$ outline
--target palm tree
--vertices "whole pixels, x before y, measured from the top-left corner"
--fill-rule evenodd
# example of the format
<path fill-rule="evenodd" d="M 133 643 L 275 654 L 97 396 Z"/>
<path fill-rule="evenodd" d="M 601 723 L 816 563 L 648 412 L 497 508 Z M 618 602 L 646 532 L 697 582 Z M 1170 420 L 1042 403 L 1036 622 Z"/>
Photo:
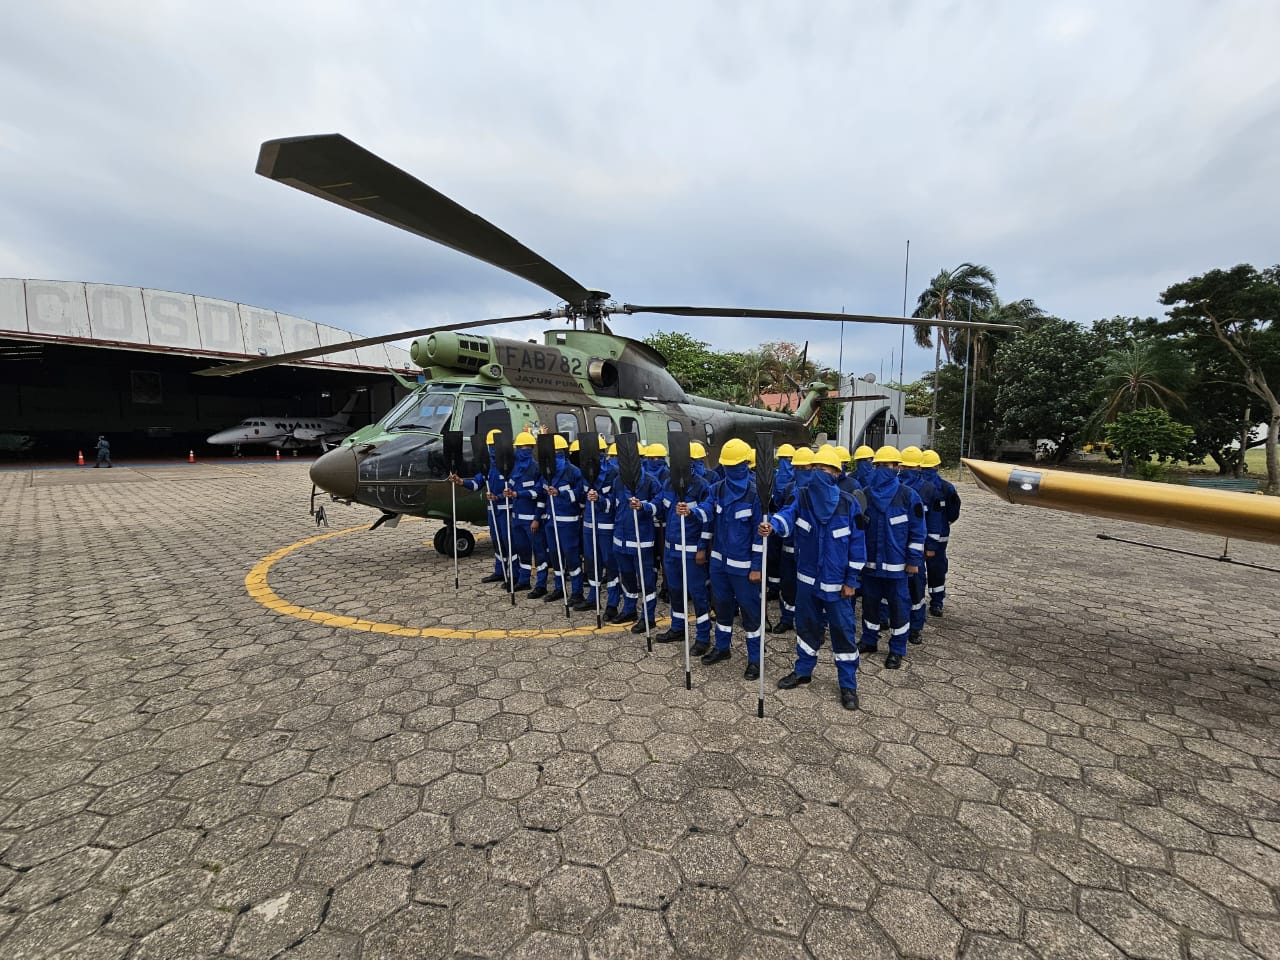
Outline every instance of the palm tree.
<path fill-rule="evenodd" d="M 947 321 L 968 320 L 972 312 L 980 315 L 991 308 L 996 299 L 995 288 L 996 278 L 988 267 L 965 262 L 952 270 L 941 270 L 919 296 L 913 317 Z M 958 328 L 939 328 L 939 342 L 950 362 L 960 342 Z M 916 345 L 927 348 L 935 346 L 929 326 L 918 325 L 913 329 Z"/>
<path fill-rule="evenodd" d="M 964 331 L 965 361 L 969 366 L 970 397 L 966 402 L 970 404 L 967 418 L 972 437 L 979 421 L 977 403 L 981 379 L 1000 343 L 1017 334 L 1007 331 L 978 330 Z M 976 315 L 972 319 L 1018 327 L 1024 331 L 1033 331 L 1052 317 L 1029 298 L 1006 302 L 993 293 L 990 306 Z M 967 313 L 965 319 L 970 319 Z"/>
<path fill-rule="evenodd" d="M 1099 432 L 1103 425 L 1114 420 L 1117 414 L 1145 407 L 1156 407 L 1166 411 L 1173 407 L 1185 407 L 1182 396 L 1191 378 L 1188 360 L 1165 341 L 1131 339 L 1125 346 L 1111 351 L 1104 356 L 1102 371 L 1095 390 L 1098 404 L 1090 425 L 1094 432 Z M 1126 451 L 1121 463 L 1121 476 L 1127 476 L 1128 458 Z"/>
<path fill-rule="evenodd" d="M 995 298 L 995 275 L 988 267 L 965 262 L 953 270 L 941 270 L 920 295 L 912 317 L 950 321 L 967 319 L 973 311 L 981 312 L 990 308 Z M 950 363 L 960 341 L 959 328 L 938 327 L 937 343 L 932 340 L 928 326 L 918 325 L 914 327 L 914 339 L 918 346 L 935 348 L 935 363 L 929 441 L 932 446 L 937 417 L 937 399 L 938 373 L 941 362 L 941 351 L 945 348 L 947 359 Z"/>

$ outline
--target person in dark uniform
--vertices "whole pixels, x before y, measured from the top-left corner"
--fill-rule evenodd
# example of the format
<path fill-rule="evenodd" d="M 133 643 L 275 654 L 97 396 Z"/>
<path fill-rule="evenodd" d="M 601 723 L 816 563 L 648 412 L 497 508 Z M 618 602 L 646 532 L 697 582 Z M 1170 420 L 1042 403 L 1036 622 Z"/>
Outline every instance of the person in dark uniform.
<path fill-rule="evenodd" d="M 110 445 L 104 435 L 99 435 L 96 444 L 97 461 L 94 468 L 100 468 L 104 463 L 108 468 L 112 468 L 110 449 Z"/>

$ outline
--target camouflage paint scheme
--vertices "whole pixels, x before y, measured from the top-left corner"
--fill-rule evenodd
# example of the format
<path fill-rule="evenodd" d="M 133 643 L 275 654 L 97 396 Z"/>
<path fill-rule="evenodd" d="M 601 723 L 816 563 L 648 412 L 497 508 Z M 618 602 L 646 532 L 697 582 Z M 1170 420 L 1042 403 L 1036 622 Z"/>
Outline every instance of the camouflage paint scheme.
<path fill-rule="evenodd" d="M 540 344 L 459 332 L 435 333 L 414 342 L 410 353 L 428 377 L 410 397 L 443 392 L 459 396 L 447 428 L 462 431 L 465 399 L 503 400 L 515 430 L 558 432 L 557 415 L 574 415 L 578 431 L 596 430 L 611 439 L 621 432 L 637 431 L 643 443 L 666 442 L 668 430 L 677 427 L 706 446 L 712 464 L 725 441 L 736 437 L 754 445 L 757 432 L 773 431 L 777 443 L 809 443 L 808 425 L 827 386 L 813 383 L 796 414 L 774 412 L 687 395 L 666 369 L 664 357 L 646 344 L 613 334 L 581 330 L 549 331 Z M 393 431 L 394 422 L 414 402 L 407 397 L 379 422 L 357 431 L 314 464 L 311 475 L 318 486 L 335 496 L 397 514 L 450 520 L 450 495 L 440 433 L 416 429 Z M 483 525 L 487 515 L 481 494 L 458 492 L 458 520 Z M 463 442 L 470 466 L 470 437 Z"/>

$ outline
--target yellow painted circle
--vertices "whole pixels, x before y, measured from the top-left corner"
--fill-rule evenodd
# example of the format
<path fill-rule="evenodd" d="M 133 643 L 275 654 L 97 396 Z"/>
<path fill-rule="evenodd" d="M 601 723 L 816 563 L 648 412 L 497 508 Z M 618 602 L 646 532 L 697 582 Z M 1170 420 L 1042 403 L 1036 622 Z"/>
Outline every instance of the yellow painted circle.
<path fill-rule="evenodd" d="M 281 559 L 312 544 L 368 529 L 366 524 L 324 533 L 297 541 L 260 559 L 245 577 L 245 587 L 250 597 L 268 609 L 283 615 L 331 627 L 408 637 L 487 640 L 529 638 L 551 638 L 588 636 L 629 631 L 631 624 L 606 625 L 597 630 L 594 624 L 561 630 L 515 629 L 492 629 L 472 631 L 429 627 L 414 627 L 359 618 L 310 609 L 287 601 L 274 592 L 268 582 L 270 570 Z"/>

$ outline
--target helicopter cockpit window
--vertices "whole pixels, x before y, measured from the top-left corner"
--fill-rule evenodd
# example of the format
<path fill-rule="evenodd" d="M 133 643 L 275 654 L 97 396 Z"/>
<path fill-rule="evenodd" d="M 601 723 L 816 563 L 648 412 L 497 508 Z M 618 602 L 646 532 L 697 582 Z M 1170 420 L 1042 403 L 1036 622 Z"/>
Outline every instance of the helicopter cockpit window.
<path fill-rule="evenodd" d="M 435 433 L 440 433 L 447 427 L 454 410 L 455 395 L 432 391 L 413 397 L 414 402 L 405 408 L 397 419 L 389 424 L 390 428 L 396 430 L 417 430 Z"/>
<path fill-rule="evenodd" d="M 580 426 L 578 418 L 575 413 L 569 413 L 561 412 L 556 414 L 556 432 L 567 437 L 570 442 L 577 438 L 580 431 Z"/>
<path fill-rule="evenodd" d="M 482 412 L 506 408 L 506 402 L 501 399 L 468 399 L 464 400 L 460 429 L 467 441 L 476 433 L 476 421 Z"/>

